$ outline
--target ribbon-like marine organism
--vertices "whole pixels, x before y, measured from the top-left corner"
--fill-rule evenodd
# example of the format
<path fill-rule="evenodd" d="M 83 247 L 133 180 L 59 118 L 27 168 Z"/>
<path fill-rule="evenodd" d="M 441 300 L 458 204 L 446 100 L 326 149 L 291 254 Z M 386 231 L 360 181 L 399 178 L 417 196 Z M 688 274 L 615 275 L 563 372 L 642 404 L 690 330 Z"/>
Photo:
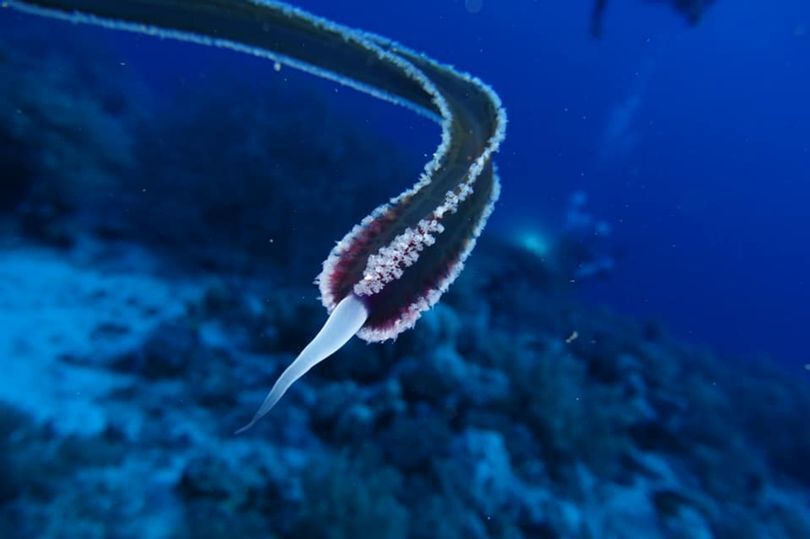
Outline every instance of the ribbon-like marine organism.
<path fill-rule="evenodd" d="M 481 81 L 377 35 L 348 28 L 284 4 L 263 0 L 13 0 L 8 4 L 26 12 L 231 49 L 266 58 L 338 82 L 411 109 L 438 121 L 442 130 L 441 142 L 416 185 L 374 210 L 340 240 L 329 255 L 316 282 L 329 316 L 323 328 L 280 376 L 249 424 L 236 432 L 243 432 L 271 410 L 291 385 L 316 364 L 333 354 L 355 335 L 369 342 L 385 341 L 412 327 L 422 313 L 432 307 L 459 274 L 499 195 L 499 181 L 491 158 L 505 136 L 506 115 L 496 94 Z"/>

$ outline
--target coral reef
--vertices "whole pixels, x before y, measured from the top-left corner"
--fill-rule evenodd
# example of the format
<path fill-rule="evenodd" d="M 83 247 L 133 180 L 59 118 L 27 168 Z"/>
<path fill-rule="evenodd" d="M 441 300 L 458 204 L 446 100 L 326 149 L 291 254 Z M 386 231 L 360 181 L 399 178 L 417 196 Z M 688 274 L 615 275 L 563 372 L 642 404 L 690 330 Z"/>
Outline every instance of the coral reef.
<path fill-rule="evenodd" d="M 3 348 L 15 375 L 0 384 L 3 408 L 0 438 L 4 476 L 0 521 L 3 537 L 60 537 L 65 527 L 87 536 L 156 537 L 221 537 L 234 532 L 246 537 L 501 537 L 804 537 L 810 530 L 807 512 L 809 480 L 802 462 L 810 443 L 803 433 L 808 403 L 806 384 L 763 365 L 734 366 L 703 351 L 690 349 L 640 325 L 566 301 L 545 301 L 542 289 L 524 300 L 523 327 L 510 324 L 504 304 L 493 303 L 480 287 L 511 273 L 508 262 L 490 265 L 471 262 L 470 273 L 412 336 L 378 348 L 354 344 L 295 388 L 269 420 L 242 437 L 229 434 L 252 410 L 267 384 L 290 359 L 302 335 L 296 326 L 317 323 L 313 301 L 289 289 L 278 303 L 266 280 L 229 285 L 212 276 L 179 283 L 153 273 L 156 262 L 145 253 L 129 261 L 130 277 L 117 267 L 86 268 L 76 254 L 68 260 L 25 248 L 13 254 L 3 281 L 17 279 L 4 293 L 3 316 L 25 319 L 38 311 L 38 324 L 53 332 L 35 347 L 30 343 L 35 332 L 11 328 Z M 53 319 L 75 311 L 65 331 L 83 318 L 84 334 L 59 334 Z M 61 274 L 43 290 L 42 275 Z M 566 343 L 569 328 L 576 328 L 579 337 Z"/>
<path fill-rule="evenodd" d="M 128 210 L 125 220 L 108 221 L 109 226 L 118 228 L 116 235 L 129 237 L 177 255 L 176 245 L 185 244 L 181 254 L 197 266 L 249 272 L 254 267 L 264 272 L 273 260 L 285 275 L 316 267 L 333 240 L 323 233 L 323 223 L 327 221 L 336 229 L 349 228 L 356 216 L 368 211 L 372 201 L 392 196 L 398 187 L 407 184 L 407 165 L 381 158 L 397 154 L 393 150 L 371 144 L 337 112 L 325 106 L 315 95 L 290 81 L 282 86 L 271 80 L 251 80 L 222 68 L 231 85 L 184 89 L 184 107 L 169 107 L 158 112 L 163 121 L 143 123 L 138 129 L 136 156 L 142 165 L 137 172 L 122 179 L 124 192 L 133 194 L 122 201 Z M 295 247 L 303 243 L 311 247 L 303 252 Z M 330 204 L 316 204 L 315 200 L 329 200 Z M 232 143 L 223 143 L 223 132 Z M 241 95 L 234 103 L 233 94 Z"/>
<path fill-rule="evenodd" d="M 124 75 L 113 84 L 104 74 L 114 70 L 112 59 L 104 54 L 94 54 L 94 63 L 77 61 L 91 46 L 80 39 L 57 49 L 47 44 L 50 38 L 59 38 L 35 23 L 31 28 L 22 28 L 3 21 L 3 39 L 0 43 L 0 137 L 4 177 L 0 192 L 0 217 L 9 212 L 17 213 L 20 233 L 51 244 L 65 246 L 74 241 L 67 216 L 78 211 L 80 203 L 88 207 L 91 201 L 97 207 L 114 178 L 133 167 L 134 122 L 136 113 L 124 97 L 123 87 L 132 82 Z"/>
<path fill-rule="evenodd" d="M 249 77 L 223 60 L 209 67 L 230 83 L 226 86 L 208 85 L 198 88 L 153 89 L 133 72 L 124 72 L 108 57 L 90 52 L 92 45 L 70 36 L 71 47 L 58 50 L 46 45 L 51 28 L 33 22 L 30 33 L 9 28 L 0 45 L 0 150 L 10 180 L 0 187 L 0 217 L 13 212 L 15 230 L 27 238 L 67 247 L 76 240 L 77 222 L 98 237 L 143 244 L 188 267 L 248 272 L 280 267 L 279 277 L 315 267 L 334 240 L 323 234 L 322 223 L 326 220 L 339 229 L 348 228 L 377 201 L 394 195 L 418 170 L 380 139 L 372 144 L 350 122 L 292 79 L 281 85 L 272 78 Z M 312 247 L 303 251 L 294 248 L 302 241 Z M 158 100 L 153 94 L 164 91 L 172 93 Z M 222 132 L 236 143 L 223 144 Z M 318 199 L 329 199 L 331 204 L 312 204 Z M 115 79 L 104 75 L 114 71 Z"/>

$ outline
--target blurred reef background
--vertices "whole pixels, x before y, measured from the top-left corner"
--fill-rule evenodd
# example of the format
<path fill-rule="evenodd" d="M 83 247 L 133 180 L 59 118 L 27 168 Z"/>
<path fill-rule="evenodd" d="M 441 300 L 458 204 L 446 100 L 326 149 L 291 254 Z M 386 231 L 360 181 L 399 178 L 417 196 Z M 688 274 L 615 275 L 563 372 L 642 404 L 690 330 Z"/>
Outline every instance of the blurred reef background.
<path fill-rule="evenodd" d="M 245 436 L 230 434 L 249 418 L 275 378 L 315 333 L 325 316 L 310 281 L 334 241 L 374 207 L 414 181 L 438 134 L 434 126 L 344 90 L 254 58 L 46 21 L 0 10 L 0 490 L 0 538 L 213 538 L 217 537 L 342 538 L 776 538 L 810 538 L 810 394 L 807 374 L 761 356 L 727 357 L 672 333 L 663 317 L 630 317 L 589 298 L 588 288 L 623 272 L 628 263 L 613 219 L 601 217 L 584 191 L 568 183 L 552 233 L 502 226 L 486 231 L 459 280 L 417 327 L 392 343 L 370 346 L 356 340 L 297 383 L 277 409 Z M 626 122 L 638 105 L 632 96 L 617 109 L 599 159 L 626 155 L 637 143 Z M 415 142 L 412 146 L 397 143 L 401 126 Z M 467 1 L 465 14 L 493 6 Z M 522 181 L 504 174 L 505 191 Z M 508 197 L 496 211 L 509 213 Z M 581 38 L 589 39 L 586 15 Z M 371 119 L 357 122 L 358 109 Z"/>

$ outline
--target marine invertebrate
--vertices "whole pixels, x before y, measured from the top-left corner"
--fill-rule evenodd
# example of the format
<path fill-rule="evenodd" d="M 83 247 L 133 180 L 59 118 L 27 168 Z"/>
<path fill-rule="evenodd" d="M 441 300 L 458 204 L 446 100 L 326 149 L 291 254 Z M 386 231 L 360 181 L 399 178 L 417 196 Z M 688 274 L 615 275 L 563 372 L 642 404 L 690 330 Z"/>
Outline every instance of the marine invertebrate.
<path fill-rule="evenodd" d="M 308 370 L 343 346 L 354 334 L 370 342 L 388 340 L 414 325 L 420 314 L 432 306 L 458 275 L 498 197 L 499 183 L 491 158 L 504 137 L 506 116 L 498 97 L 490 88 L 477 79 L 377 35 L 348 28 L 284 4 L 263 0 L 124 0 L 113 2 L 101 0 L 14 0 L 12 6 L 39 14 L 221 47 L 261 56 L 344 84 L 410 108 L 441 123 L 442 141 L 417 184 L 372 212 L 339 241 L 326 260 L 317 281 L 323 303 L 330 315 L 324 327 L 282 374 L 246 429 L 270 410 L 290 386 Z"/>

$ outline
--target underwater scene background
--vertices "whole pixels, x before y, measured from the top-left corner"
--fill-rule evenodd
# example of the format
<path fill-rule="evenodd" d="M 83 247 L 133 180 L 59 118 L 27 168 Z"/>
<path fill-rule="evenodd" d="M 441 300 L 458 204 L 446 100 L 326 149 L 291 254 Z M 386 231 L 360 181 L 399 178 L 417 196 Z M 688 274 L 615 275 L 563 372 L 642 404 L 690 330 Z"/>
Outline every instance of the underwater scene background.
<path fill-rule="evenodd" d="M 369 345 L 356 339 L 305 375 L 261 422 L 236 437 L 280 373 L 309 342 L 326 319 L 312 281 L 336 241 L 373 209 L 415 182 L 441 139 L 438 126 L 411 111 L 262 58 L 215 48 L 45 18 L 0 6 L 0 537 L 585 538 L 810 538 L 810 360 L 806 336 L 810 321 L 810 182 L 810 4 L 802 0 L 561 2 L 470 0 L 392 2 L 297 0 L 294 5 L 331 20 L 386 36 L 481 78 L 498 92 L 509 114 L 508 134 L 496 158 L 504 190 L 461 275 L 441 300 L 397 340 Z"/>

